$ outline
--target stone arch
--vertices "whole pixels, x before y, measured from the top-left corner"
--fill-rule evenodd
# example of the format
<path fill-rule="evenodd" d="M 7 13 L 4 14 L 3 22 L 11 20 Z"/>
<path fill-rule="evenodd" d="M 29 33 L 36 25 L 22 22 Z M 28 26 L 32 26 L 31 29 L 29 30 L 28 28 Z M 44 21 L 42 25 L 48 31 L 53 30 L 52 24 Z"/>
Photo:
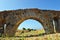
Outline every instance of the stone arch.
<path fill-rule="evenodd" d="M 18 26 L 24 21 L 28 19 L 33 19 L 39 21 L 42 25 L 44 29 L 44 24 L 42 20 L 36 17 L 26 17 L 28 18 L 24 18 L 19 21 L 15 24 L 14 29 L 17 30 Z"/>
<path fill-rule="evenodd" d="M 39 21 L 42 24 L 45 31 L 45 33 L 50 33 L 50 31 L 48 30 L 49 29 L 49 27 L 47 27 L 48 24 L 47 25 L 45 25 L 44 20 L 41 19 L 37 17 L 32 17 L 31 15 L 30 17 L 25 17 L 21 19 L 14 26 L 12 30 L 12 32 L 13 34 L 12 35 L 14 35 L 18 27 L 24 21 L 28 19 L 33 19 Z M 48 32 L 47 32 L 48 31 Z"/>

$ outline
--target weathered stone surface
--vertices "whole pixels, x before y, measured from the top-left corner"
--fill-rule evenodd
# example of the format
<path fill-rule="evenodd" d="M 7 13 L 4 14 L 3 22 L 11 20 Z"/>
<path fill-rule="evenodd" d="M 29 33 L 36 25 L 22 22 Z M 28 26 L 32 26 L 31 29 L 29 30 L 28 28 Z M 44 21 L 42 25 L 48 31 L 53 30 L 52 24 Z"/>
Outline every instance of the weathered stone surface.
<path fill-rule="evenodd" d="M 6 11 L 0 12 L 0 27 L 3 27 L 5 23 L 7 26 L 6 25 L 7 29 L 6 27 L 7 32 L 6 30 L 7 35 L 13 36 L 16 31 L 17 27 L 18 29 L 19 24 L 23 22 L 25 20 L 30 19 L 34 19 L 42 23 L 44 30 L 45 28 L 46 33 L 54 33 L 54 31 L 53 20 L 56 20 L 54 19 L 55 17 L 57 21 L 56 22 L 58 21 L 59 25 L 60 23 L 59 19 L 60 21 L 60 11 L 49 10 L 45 10 L 35 9 L 19 9 L 21 10 L 16 10 Z M 55 27 L 58 29 L 55 31 L 60 32 L 59 29 L 60 29 L 60 25 Z M 57 25 L 58 25 L 58 24 L 57 23 Z"/>

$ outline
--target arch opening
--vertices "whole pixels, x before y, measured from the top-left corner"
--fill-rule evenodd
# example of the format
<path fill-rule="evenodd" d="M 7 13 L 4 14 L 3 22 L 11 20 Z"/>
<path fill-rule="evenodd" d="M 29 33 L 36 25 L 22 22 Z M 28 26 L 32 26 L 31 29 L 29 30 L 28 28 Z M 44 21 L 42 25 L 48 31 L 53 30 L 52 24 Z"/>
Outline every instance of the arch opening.
<path fill-rule="evenodd" d="M 24 20 L 21 24 L 20 23 L 16 31 L 15 36 L 20 36 L 25 35 L 23 36 L 34 35 L 39 35 L 45 33 L 45 31 L 41 22 L 37 20 L 33 19 L 26 19 L 28 20 Z M 27 33 L 27 34 L 26 35 L 26 33 Z"/>

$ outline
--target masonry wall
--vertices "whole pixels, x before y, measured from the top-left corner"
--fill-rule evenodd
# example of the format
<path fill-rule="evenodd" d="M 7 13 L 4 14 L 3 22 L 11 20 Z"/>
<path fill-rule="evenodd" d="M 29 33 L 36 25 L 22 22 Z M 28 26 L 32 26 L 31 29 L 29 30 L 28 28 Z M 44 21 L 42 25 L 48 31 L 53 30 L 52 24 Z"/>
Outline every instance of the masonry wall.
<path fill-rule="evenodd" d="M 19 24 L 23 22 L 25 20 L 30 19 L 34 19 L 42 23 L 43 27 L 44 28 L 46 33 L 54 33 L 54 31 L 53 20 L 56 20 L 54 19 L 58 20 L 58 22 L 56 21 L 59 25 L 60 23 L 60 11 L 49 10 L 45 10 L 35 9 L 21 9 L 17 10 L 5 11 L 0 12 L 0 28 L 1 26 L 3 30 L 4 24 L 8 25 L 6 27 L 6 33 L 5 34 L 12 36 L 13 36 L 16 31 L 16 29 L 17 29 Z M 56 27 L 56 31 L 59 32 L 60 32 L 59 29 L 60 29 L 60 25 Z"/>

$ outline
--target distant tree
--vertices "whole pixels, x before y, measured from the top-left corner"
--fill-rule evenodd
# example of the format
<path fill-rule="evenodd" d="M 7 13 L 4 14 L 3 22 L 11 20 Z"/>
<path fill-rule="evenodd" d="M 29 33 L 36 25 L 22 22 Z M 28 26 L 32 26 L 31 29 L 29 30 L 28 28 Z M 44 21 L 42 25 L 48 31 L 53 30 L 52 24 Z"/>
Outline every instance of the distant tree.
<path fill-rule="evenodd" d="M 26 28 L 23 28 L 23 30 L 26 30 Z"/>
<path fill-rule="evenodd" d="M 32 31 L 36 31 L 36 29 L 31 29 Z"/>
<path fill-rule="evenodd" d="M 29 27 L 27 30 L 31 31 L 31 29 Z"/>

